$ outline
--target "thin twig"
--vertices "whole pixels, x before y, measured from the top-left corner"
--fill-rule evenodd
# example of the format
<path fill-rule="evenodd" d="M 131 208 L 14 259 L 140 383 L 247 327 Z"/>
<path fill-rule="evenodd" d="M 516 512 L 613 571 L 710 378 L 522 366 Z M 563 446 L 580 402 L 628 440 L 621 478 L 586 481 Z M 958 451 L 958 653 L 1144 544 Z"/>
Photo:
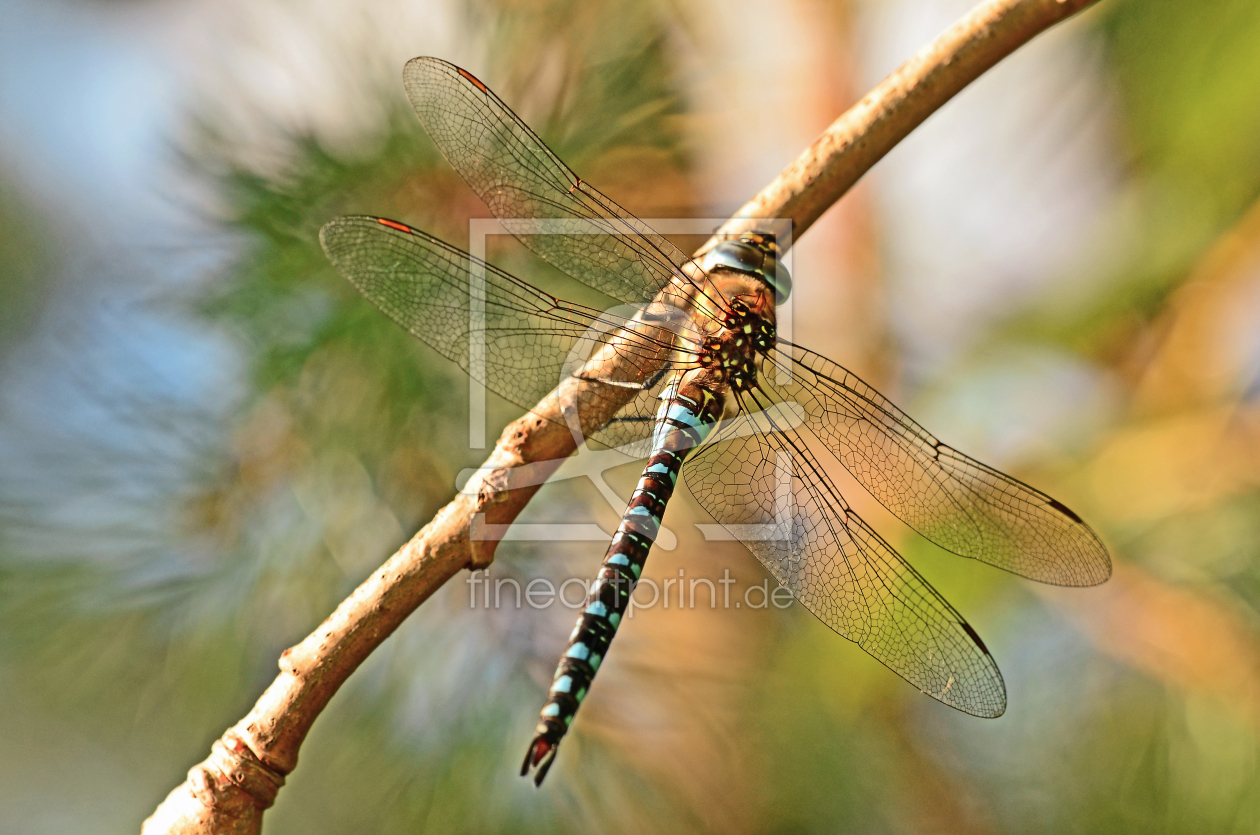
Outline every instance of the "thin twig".
<path fill-rule="evenodd" d="M 506 428 L 495 449 L 474 481 L 362 584 L 307 638 L 281 655 L 280 673 L 248 714 L 214 743 L 210 757 L 190 770 L 186 781 L 172 791 L 142 827 L 146 835 L 258 835 L 263 815 L 297 762 L 299 749 L 316 718 L 348 677 L 415 609 L 461 569 L 489 565 L 498 542 L 475 534 L 485 524 L 498 531 L 512 522 L 551 472 L 577 447 L 563 417 L 575 403 L 586 401 L 582 420 L 604 422 L 622 405 L 609 400 L 604 386 L 596 397 L 591 384 L 571 378 L 529 413 Z M 791 217 L 797 238 L 897 143 L 960 90 L 1041 31 L 1093 4 L 1097 0 L 990 0 L 979 5 L 844 113 L 803 153 L 725 225 L 721 234 L 748 228 L 753 218 Z M 598 403 L 604 411 L 598 414 L 588 406 Z"/>

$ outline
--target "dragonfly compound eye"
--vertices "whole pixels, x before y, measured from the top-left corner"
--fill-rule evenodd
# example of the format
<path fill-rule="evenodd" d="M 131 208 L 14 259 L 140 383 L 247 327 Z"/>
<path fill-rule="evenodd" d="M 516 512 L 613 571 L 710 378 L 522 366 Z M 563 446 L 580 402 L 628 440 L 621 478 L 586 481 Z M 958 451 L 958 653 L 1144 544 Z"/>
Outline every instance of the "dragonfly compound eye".
<path fill-rule="evenodd" d="M 700 266 L 707 271 L 720 268 L 757 276 L 774 294 L 776 303 L 783 303 L 789 296 L 792 285 L 791 277 L 779 261 L 779 248 L 771 237 L 747 233 L 736 240 L 723 241 L 706 253 Z"/>

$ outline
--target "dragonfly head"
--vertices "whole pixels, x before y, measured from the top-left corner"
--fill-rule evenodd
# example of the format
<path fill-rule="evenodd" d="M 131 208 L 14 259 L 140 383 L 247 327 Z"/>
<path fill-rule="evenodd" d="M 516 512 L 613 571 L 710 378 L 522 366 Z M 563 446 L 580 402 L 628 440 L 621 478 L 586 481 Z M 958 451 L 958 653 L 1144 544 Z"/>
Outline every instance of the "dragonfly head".
<path fill-rule="evenodd" d="M 742 233 L 738 238 L 722 241 L 706 253 L 701 262 L 701 266 L 706 272 L 718 268 L 723 268 L 755 276 L 762 280 L 774 293 L 776 303 L 784 303 L 791 292 L 792 282 L 789 273 L 780 262 L 780 250 L 773 235 L 757 233 Z"/>

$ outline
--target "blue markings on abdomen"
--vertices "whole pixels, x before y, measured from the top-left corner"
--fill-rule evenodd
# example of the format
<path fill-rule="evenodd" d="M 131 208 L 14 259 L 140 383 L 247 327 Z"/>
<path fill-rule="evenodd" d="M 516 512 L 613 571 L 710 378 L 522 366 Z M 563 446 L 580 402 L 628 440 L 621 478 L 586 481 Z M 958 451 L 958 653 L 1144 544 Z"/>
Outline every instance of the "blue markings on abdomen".
<path fill-rule="evenodd" d="M 654 540 L 686 456 L 707 437 L 717 421 L 722 407 L 717 398 L 693 387 L 696 397 L 677 394 L 662 403 L 653 435 L 653 450 L 617 531 L 613 537 L 583 611 L 578 620 L 568 646 L 556 670 L 555 679 L 521 770 L 523 776 L 536 767 L 535 783 L 539 785 L 553 762 L 557 749 L 590 686 L 621 621 Z"/>

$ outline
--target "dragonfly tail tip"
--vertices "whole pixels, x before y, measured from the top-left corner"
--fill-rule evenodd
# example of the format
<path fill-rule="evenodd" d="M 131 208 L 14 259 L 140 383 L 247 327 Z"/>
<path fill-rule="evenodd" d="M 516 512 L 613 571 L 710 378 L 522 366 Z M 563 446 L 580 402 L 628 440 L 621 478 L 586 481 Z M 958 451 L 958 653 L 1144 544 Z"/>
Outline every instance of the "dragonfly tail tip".
<path fill-rule="evenodd" d="M 525 777 L 532 768 L 537 768 L 534 778 L 535 785 L 540 786 L 555 758 L 558 745 L 541 736 L 537 736 L 531 743 L 524 760 L 520 774 Z"/>

